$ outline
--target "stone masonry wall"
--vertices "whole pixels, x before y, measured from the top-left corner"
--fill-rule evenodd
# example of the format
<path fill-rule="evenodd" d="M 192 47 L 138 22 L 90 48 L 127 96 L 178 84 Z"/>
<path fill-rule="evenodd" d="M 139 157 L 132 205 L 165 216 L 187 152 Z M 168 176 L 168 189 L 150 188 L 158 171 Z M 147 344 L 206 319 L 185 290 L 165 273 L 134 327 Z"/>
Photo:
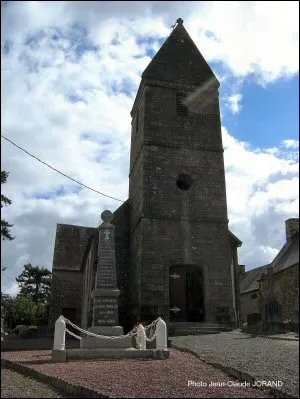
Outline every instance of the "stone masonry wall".
<path fill-rule="evenodd" d="M 87 246 L 90 240 L 96 233 L 96 229 L 72 225 L 58 224 L 56 234 L 53 263 L 52 276 L 52 284 L 49 311 L 49 327 L 53 327 L 56 320 L 61 313 L 63 308 L 76 308 L 77 320 L 81 324 L 82 302 L 83 276 L 82 266 L 86 255 Z"/>
<path fill-rule="evenodd" d="M 156 84 L 155 87 L 152 81 L 145 89 L 145 104 L 144 139 L 146 144 L 155 144 L 173 147 L 200 149 L 201 148 L 212 148 L 222 150 L 222 140 L 221 136 L 218 94 L 217 90 L 206 92 L 204 98 L 201 94 L 201 89 L 197 87 L 165 84 L 161 82 Z M 189 116 L 187 117 L 176 114 L 176 93 L 185 93 L 190 100 L 189 109 L 194 109 L 194 112 L 189 111 Z M 207 105 L 203 109 L 203 104 Z"/>
<path fill-rule="evenodd" d="M 140 284 L 141 306 L 152 308 L 157 307 L 157 312 L 167 320 L 169 319 L 169 268 L 174 265 L 197 265 L 203 268 L 205 285 L 205 307 L 206 321 L 215 322 L 219 307 L 226 307 L 231 310 L 233 305 L 232 290 L 232 284 L 229 261 L 229 245 L 227 224 L 219 224 L 204 222 L 152 219 L 143 218 L 142 223 L 143 238 L 142 245 L 142 254 L 140 267 L 141 271 Z"/>
<path fill-rule="evenodd" d="M 205 99 L 190 88 L 186 91 L 184 86 L 172 85 L 160 82 L 147 82 L 144 91 L 145 101 L 139 103 L 139 110 L 144 108 L 144 130 L 140 133 L 144 138 L 143 145 L 139 151 L 130 176 L 130 199 L 132 206 L 131 229 L 131 264 L 135 274 L 136 292 L 140 299 L 140 314 L 150 316 L 151 312 L 163 315 L 164 319 L 169 319 L 169 267 L 178 264 L 196 264 L 204 269 L 206 316 L 206 321 L 216 321 L 218 309 L 224 307 L 232 312 L 233 304 L 231 265 L 231 256 L 228 227 L 224 165 L 217 89 L 205 93 Z M 204 107 L 195 107 L 188 117 L 176 115 L 176 94 L 179 90 L 187 93 L 194 103 L 205 103 Z M 180 190 L 175 183 L 179 174 L 187 174 L 192 178 L 192 185 L 188 191 Z M 131 148 L 140 148 L 140 141 L 135 135 Z M 140 217 L 139 231 L 133 231 Z"/>
<path fill-rule="evenodd" d="M 292 218 L 285 221 L 286 231 L 286 239 L 289 240 L 291 239 L 293 235 L 297 232 L 299 232 L 299 218 Z"/>
<path fill-rule="evenodd" d="M 62 313 L 62 308 L 76 308 L 76 324 L 79 325 L 81 324 L 82 296 L 82 287 L 83 273 L 79 271 L 57 270 L 53 269 L 52 274 L 52 283 L 51 306 L 49 310 L 49 326 L 53 327 L 56 320 Z"/>
<path fill-rule="evenodd" d="M 92 316 L 90 310 L 92 307 L 92 303 L 91 294 L 94 288 L 95 283 L 94 278 L 94 270 L 97 266 L 98 240 L 94 239 L 90 245 L 89 250 L 83 270 L 83 280 L 82 284 L 83 288 L 82 297 L 82 308 L 81 327 L 85 329 L 91 326 Z"/>
<path fill-rule="evenodd" d="M 274 295 L 279 303 L 282 307 L 282 316 L 283 320 L 293 319 L 293 314 L 295 301 L 299 291 L 299 264 L 297 264 L 272 275 Z M 268 296 L 269 292 L 269 285 L 268 278 L 264 280 L 260 280 L 260 304 L 261 310 L 263 305 L 263 300 Z"/>
<path fill-rule="evenodd" d="M 247 292 L 240 295 L 240 299 L 241 313 L 240 317 L 241 317 L 240 323 L 243 324 L 243 323 L 247 322 L 247 316 L 248 314 L 257 313 L 261 313 L 261 311 L 259 301 L 259 291 L 257 290 L 252 290 L 254 291 Z"/>
<path fill-rule="evenodd" d="M 131 308 L 130 303 L 129 280 L 130 267 L 129 254 L 129 240 L 130 242 L 129 229 L 130 205 L 128 201 L 127 201 L 115 211 L 112 223 L 115 225 L 115 240 L 116 262 L 117 284 L 120 291 L 119 302 L 119 324 L 126 329 L 131 327 Z"/>

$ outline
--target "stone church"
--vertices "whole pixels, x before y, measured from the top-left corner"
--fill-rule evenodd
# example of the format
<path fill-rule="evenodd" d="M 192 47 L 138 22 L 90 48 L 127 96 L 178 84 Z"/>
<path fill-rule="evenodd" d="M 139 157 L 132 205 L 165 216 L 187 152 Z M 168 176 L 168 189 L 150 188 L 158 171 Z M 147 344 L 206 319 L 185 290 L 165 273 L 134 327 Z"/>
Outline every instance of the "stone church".
<path fill-rule="evenodd" d="M 128 329 L 137 321 L 151 321 L 160 316 L 168 323 L 183 322 L 204 322 L 235 326 L 239 319 L 239 283 L 237 249 L 243 243 L 228 230 L 225 177 L 218 92 L 219 82 L 184 27 L 182 19 L 178 19 L 176 26 L 143 73 L 141 81 L 132 109 L 131 146 L 129 180 L 129 199 L 114 212 L 116 262 L 118 287 L 120 291 L 119 304 L 119 324 Z M 62 314 L 84 328 L 91 326 L 92 310 L 91 293 L 95 285 L 98 251 L 98 229 L 72 225 L 58 224 L 54 251 L 52 293 L 49 312 L 49 327 Z"/>

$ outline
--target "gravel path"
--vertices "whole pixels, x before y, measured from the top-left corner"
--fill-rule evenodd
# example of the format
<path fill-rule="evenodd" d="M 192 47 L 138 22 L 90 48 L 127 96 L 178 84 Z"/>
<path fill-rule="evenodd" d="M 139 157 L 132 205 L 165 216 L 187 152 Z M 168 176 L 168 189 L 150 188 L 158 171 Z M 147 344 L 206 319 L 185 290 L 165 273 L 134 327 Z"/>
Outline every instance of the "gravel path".
<path fill-rule="evenodd" d="M 89 361 L 78 361 L 62 363 L 50 363 L 51 351 L 2 352 L 2 358 L 16 362 L 47 375 L 55 377 L 72 384 L 77 384 L 95 390 L 100 398 L 100 394 L 116 398 L 144 398 L 148 397 L 155 398 L 183 397 L 202 398 L 244 398 L 248 397 L 257 398 L 274 398 L 267 390 L 263 391 L 252 387 L 242 387 L 238 381 L 219 370 L 201 361 L 194 355 L 171 349 L 169 359 L 163 361 L 145 360 L 125 360 L 111 361 L 107 360 Z M 212 382 L 224 386 L 208 386 Z"/>
<path fill-rule="evenodd" d="M 185 347 L 196 352 L 202 360 L 234 368 L 251 375 L 257 380 L 268 381 L 283 381 L 283 386 L 279 389 L 286 392 L 293 397 L 299 398 L 299 342 L 295 341 L 276 340 L 259 337 L 252 338 L 250 335 L 235 331 L 217 334 L 193 336 L 172 337 L 172 343 L 181 347 Z"/>
<path fill-rule="evenodd" d="M 9 369 L 1 368 L 1 398 L 67 398 L 56 390 L 48 385 L 44 384 L 31 377 L 27 377 L 21 374 Z"/>

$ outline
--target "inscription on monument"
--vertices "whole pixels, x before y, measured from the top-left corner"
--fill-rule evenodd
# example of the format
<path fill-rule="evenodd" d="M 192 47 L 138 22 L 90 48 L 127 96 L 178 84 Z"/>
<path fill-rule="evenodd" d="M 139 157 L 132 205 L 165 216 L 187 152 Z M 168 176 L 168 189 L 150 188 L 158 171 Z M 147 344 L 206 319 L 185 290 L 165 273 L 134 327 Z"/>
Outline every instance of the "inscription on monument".
<path fill-rule="evenodd" d="M 117 298 L 110 298 L 106 297 L 102 298 L 103 297 L 98 298 L 100 297 L 94 299 L 94 325 L 98 326 L 103 325 L 109 326 L 114 325 L 116 325 L 118 321 L 118 307 Z"/>
<path fill-rule="evenodd" d="M 104 227 L 100 233 L 100 238 L 102 243 L 101 248 L 101 254 L 99 254 L 99 261 L 97 277 L 97 287 L 102 288 L 112 288 L 116 287 L 115 259 L 114 243 L 112 239 L 113 235 L 111 229 L 106 229 Z"/>

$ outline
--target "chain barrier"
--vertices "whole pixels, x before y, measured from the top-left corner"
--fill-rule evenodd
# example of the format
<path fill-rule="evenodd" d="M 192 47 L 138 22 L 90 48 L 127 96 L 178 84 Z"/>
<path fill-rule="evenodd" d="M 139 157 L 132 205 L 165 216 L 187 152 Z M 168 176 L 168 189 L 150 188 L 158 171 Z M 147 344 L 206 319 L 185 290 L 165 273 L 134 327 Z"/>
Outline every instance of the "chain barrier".
<path fill-rule="evenodd" d="M 83 338 L 75 334 L 66 328 L 66 332 L 67 332 L 71 335 L 80 340 Z"/>
<path fill-rule="evenodd" d="M 85 330 L 79 327 L 63 316 L 64 321 L 70 325 L 74 328 L 78 330 L 82 333 L 91 336 L 98 338 L 107 338 L 114 339 L 127 337 L 132 336 L 137 334 L 136 329 L 137 331 L 137 327 L 135 327 L 129 332 L 125 335 L 115 336 L 109 336 L 99 335 Z M 151 329 L 149 335 L 156 333 L 154 327 L 159 319 L 158 318 L 148 325 L 144 327 L 146 331 L 146 329 Z M 67 332 L 76 337 L 78 337 L 77 335 L 73 333 L 66 329 Z M 154 340 L 155 335 L 152 335 L 154 336 L 150 338 L 152 342 L 153 338 Z M 81 339 L 83 337 L 79 337 Z"/>
<path fill-rule="evenodd" d="M 150 324 L 150 325 L 145 327 L 145 331 L 148 330 L 149 330 L 149 338 L 146 337 L 146 338 L 148 342 L 152 342 L 155 338 L 155 330 L 156 324 L 158 320 L 157 318 L 155 321 Z"/>

